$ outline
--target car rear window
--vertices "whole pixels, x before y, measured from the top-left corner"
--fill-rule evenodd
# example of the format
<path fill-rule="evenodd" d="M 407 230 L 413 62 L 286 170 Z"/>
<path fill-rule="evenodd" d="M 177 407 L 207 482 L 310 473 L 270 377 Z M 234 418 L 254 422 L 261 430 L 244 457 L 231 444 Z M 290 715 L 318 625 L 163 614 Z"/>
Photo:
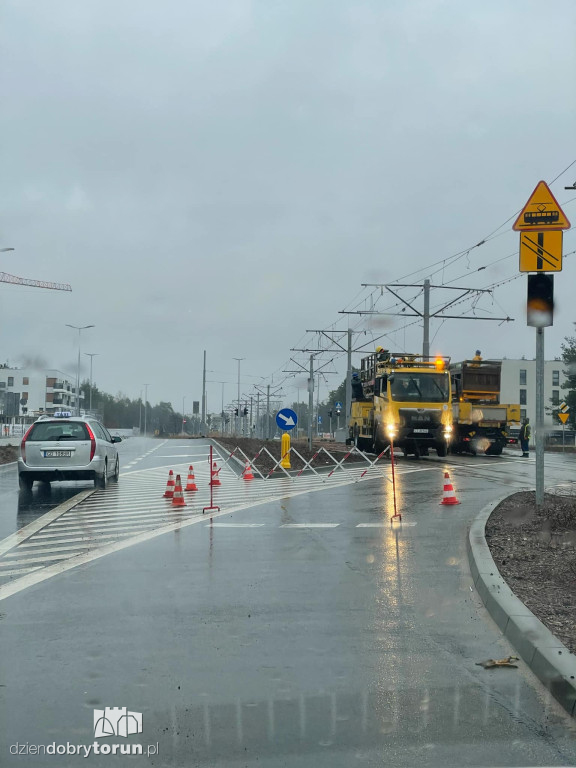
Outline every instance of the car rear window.
<path fill-rule="evenodd" d="M 63 422 L 40 422 L 34 425 L 28 439 L 34 441 L 80 440 L 89 440 L 88 432 L 84 424 L 80 422 L 61 421 Z"/>

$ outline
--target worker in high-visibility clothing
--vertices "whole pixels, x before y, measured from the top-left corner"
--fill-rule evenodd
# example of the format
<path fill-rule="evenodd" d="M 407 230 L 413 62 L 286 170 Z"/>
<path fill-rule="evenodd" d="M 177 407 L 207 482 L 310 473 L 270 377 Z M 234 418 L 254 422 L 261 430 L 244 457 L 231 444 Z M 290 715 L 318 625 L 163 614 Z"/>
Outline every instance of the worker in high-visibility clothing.
<path fill-rule="evenodd" d="M 482 360 L 481 352 L 480 350 L 476 350 L 475 356 L 473 358 L 473 362 L 470 364 L 473 366 L 479 367 L 480 360 L 481 362 Z"/>

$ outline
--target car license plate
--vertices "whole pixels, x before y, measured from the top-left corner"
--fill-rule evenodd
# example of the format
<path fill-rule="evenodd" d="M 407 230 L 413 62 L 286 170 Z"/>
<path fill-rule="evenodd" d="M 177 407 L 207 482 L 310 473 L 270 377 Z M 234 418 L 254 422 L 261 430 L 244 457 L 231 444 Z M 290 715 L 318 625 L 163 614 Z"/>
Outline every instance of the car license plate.
<path fill-rule="evenodd" d="M 421 428 L 412 429 L 414 433 L 426 433 L 426 434 L 430 431 L 427 429 Z"/>
<path fill-rule="evenodd" d="M 64 450 L 48 450 L 44 452 L 44 458 L 50 458 L 71 457 L 73 452 Z"/>

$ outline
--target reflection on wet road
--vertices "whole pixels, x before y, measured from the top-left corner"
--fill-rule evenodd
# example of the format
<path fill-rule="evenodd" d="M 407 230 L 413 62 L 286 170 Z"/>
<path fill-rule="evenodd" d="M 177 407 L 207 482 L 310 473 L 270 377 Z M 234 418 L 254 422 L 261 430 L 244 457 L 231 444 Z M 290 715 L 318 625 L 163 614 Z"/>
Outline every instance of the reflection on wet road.
<path fill-rule="evenodd" d="M 402 525 L 389 525 L 392 504 L 388 477 L 277 499 L 181 527 L 58 574 L 2 601 L 3 666 L 0 693 L 9 704 L 0 723 L 0 742 L 67 743 L 93 744 L 93 709 L 120 706 L 143 713 L 144 733 L 129 740 L 159 745 L 159 756 L 141 763 L 156 766 L 342 768 L 353 766 L 567 765 L 576 763 L 575 725 L 524 668 L 487 670 L 476 665 L 481 659 L 505 657 L 514 651 L 484 611 L 469 573 L 465 547 L 467 525 L 488 501 L 530 482 L 531 467 L 519 461 L 462 461 L 406 463 L 397 478 Z M 125 476 L 125 490 L 141 485 L 133 495 L 134 508 L 115 508 L 123 496 L 109 495 L 107 511 L 95 495 L 53 529 L 55 540 L 86 535 L 79 527 L 99 529 L 114 524 L 114 514 L 132 520 L 148 494 L 147 478 L 162 475 L 152 464 L 180 460 L 188 448 L 175 441 L 165 453 L 148 456 L 146 467 Z M 444 468 L 449 468 L 461 505 L 450 507 L 440 505 Z M 570 465 L 555 460 L 547 481 L 562 481 Z M 37 767 L 36 758 L 8 757 L 6 765 Z M 155 491 L 148 513 L 153 520 L 160 502 Z M 108 766 L 110 758 L 93 756 L 88 765 Z"/>

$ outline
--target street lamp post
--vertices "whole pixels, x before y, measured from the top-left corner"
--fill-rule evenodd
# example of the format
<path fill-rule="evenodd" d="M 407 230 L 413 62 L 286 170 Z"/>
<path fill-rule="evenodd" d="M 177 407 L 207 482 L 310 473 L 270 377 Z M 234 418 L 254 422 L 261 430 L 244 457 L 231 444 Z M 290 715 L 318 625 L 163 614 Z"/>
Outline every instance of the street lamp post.
<path fill-rule="evenodd" d="M 182 434 L 184 434 L 185 430 L 185 404 L 186 396 L 183 396 L 182 401 Z"/>
<path fill-rule="evenodd" d="M 238 400 L 237 399 L 238 408 L 238 415 L 236 425 L 236 431 L 239 431 L 238 426 L 242 424 L 242 418 L 240 408 L 240 362 L 246 358 L 234 358 L 233 359 L 237 360 L 238 364 L 237 390 L 237 394 Z"/>
<path fill-rule="evenodd" d="M 147 392 L 149 384 L 147 382 L 145 385 L 144 383 L 145 392 L 144 413 L 144 434 L 146 437 L 147 431 Z"/>
<path fill-rule="evenodd" d="M 76 388 L 77 408 L 77 416 L 80 416 L 80 371 L 81 349 L 81 331 L 86 329 L 96 327 L 93 325 L 89 325 L 80 327 L 73 325 L 69 324 L 65 324 L 66 326 L 78 330 L 78 340 L 78 350 L 77 373 L 77 384 Z"/>
<path fill-rule="evenodd" d="M 90 386 L 89 407 L 89 411 L 92 412 L 92 400 L 93 378 L 93 357 L 98 355 L 100 353 L 84 353 L 85 355 L 90 357 Z"/>

